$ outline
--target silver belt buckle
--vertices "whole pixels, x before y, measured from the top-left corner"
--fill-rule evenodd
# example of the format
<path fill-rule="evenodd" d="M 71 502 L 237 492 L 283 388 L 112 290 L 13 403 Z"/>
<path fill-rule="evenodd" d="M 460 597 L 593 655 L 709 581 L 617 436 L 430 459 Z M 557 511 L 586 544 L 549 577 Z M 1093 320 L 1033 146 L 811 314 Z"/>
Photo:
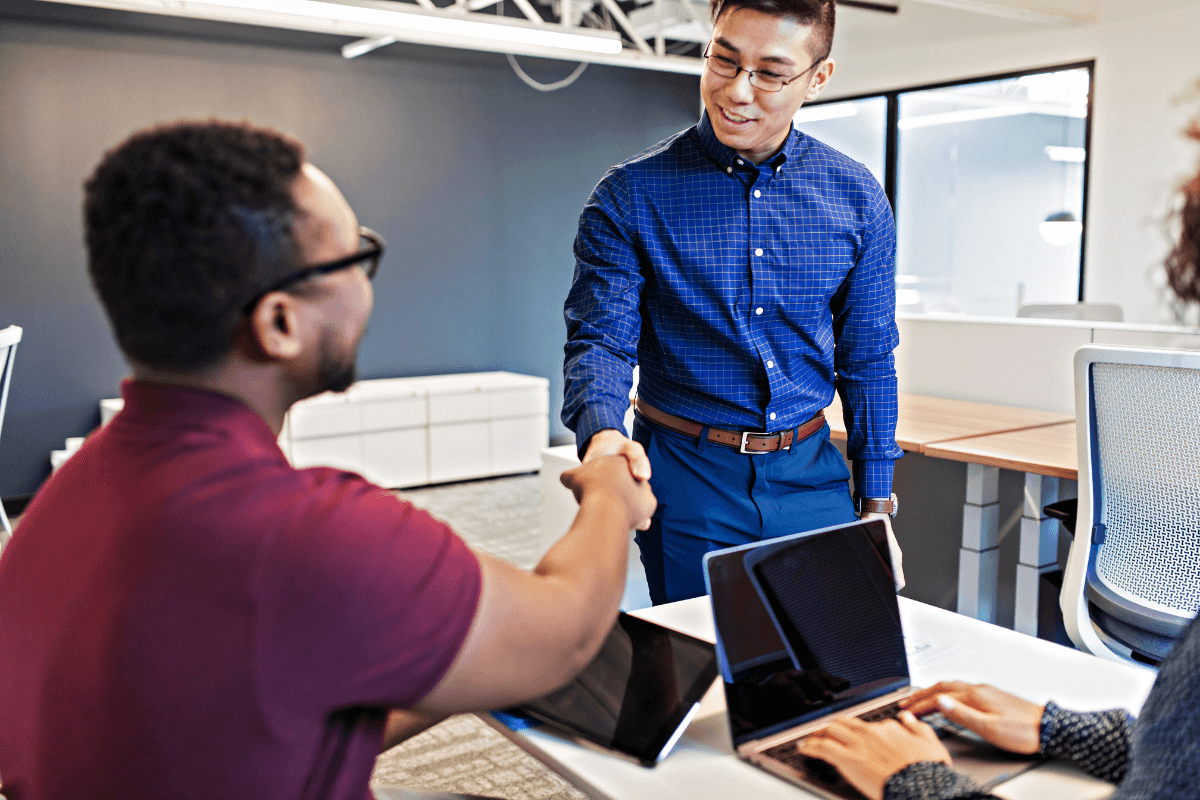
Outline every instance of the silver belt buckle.
<path fill-rule="evenodd" d="M 746 449 L 748 438 L 753 433 L 748 431 L 743 431 L 740 445 L 739 452 L 743 454 L 756 455 L 762 455 L 773 451 L 762 450 L 758 451 L 751 451 Z M 783 431 L 774 434 L 779 437 L 780 449 L 790 449 L 783 447 Z"/>

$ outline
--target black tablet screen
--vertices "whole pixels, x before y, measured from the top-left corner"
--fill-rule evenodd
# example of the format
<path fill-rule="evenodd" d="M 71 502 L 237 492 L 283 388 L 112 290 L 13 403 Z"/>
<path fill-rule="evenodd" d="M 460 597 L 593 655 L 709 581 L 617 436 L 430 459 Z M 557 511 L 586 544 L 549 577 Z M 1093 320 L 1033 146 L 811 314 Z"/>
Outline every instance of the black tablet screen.
<path fill-rule="evenodd" d="M 600 745 L 631 756 L 646 764 L 654 764 L 694 706 L 715 680 L 717 673 L 715 650 L 711 644 L 622 612 L 597 656 L 572 683 L 546 697 L 519 707 L 518 711 L 543 720 Z"/>

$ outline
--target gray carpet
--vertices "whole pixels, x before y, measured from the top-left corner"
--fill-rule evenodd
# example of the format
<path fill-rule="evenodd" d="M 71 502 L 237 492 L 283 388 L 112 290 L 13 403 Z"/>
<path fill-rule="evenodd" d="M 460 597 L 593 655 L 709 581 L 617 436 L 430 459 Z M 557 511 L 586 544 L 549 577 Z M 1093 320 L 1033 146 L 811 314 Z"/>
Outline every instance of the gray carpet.
<path fill-rule="evenodd" d="M 585 796 L 474 716 L 460 714 L 381 754 L 372 777 L 372 788 L 400 787 L 481 795 L 509 800 L 584 800 Z M 539 551 L 540 481 L 536 474 L 401 491 L 401 496 L 447 522 L 472 546 L 524 568 L 533 567 Z"/>
<path fill-rule="evenodd" d="M 377 760 L 371 788 L 401 787 L 475 794 L 507 800 L 585 800 L 585 796 L 473 715 L 460 715 L 451 718 L 382 754 Z"/>

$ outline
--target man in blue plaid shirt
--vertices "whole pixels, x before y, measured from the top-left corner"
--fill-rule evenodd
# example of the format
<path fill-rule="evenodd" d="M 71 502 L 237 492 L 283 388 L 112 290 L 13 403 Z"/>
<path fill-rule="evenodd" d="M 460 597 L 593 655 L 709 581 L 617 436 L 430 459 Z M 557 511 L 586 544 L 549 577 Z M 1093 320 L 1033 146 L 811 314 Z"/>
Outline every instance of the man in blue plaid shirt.
<path fill-rule="evenodd" d="M 575 245 L 576 272 L 565 310 L 567 329 L 563 422 L 575 432 L 584 461 L 602 454 L 624 454 L 635 476 L 649 481 L 660 505 L 649 530 L 637 534 L 652 599 L 656 604 L 704 594 L 701 560 L 706 551 L 896 511 L 891 486 L 896 444 L 894 221 L 880 185 L 862 165 L 791 127 L 797 109 L 820 94 L 832 75 L 833 0 L 710 0 L 714 29 L 701 82 L 704 111 L 699 123 L 608 171 L 583 209 Z M 842 398 L 856 493 L 851 497 L 845 463 L 830 441 L 822 413 L 837 389 Z M 634 364 L 641 366 L 632 442 L 622 432 Z M 900 553 L 892 536 L 893 563 L 901 586 Z"/>

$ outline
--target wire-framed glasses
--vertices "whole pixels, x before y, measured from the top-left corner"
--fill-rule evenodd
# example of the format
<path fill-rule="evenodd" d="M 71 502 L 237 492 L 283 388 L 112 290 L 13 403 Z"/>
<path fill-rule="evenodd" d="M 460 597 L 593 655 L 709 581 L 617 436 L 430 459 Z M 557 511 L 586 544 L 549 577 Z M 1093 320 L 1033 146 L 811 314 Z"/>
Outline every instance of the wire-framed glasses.
<path fill-rule="evenodd" d="M 359 226 L 360 247 L 357 252 L 335 260 L 302 268 L 292 273 L 256 294 L 243 308 L 244 313 L 249 313 L 263 296 L 316 276 L 331 273 L 355 266 L 361 266 L 368 279 L 373 279 L 378 270 L 387 243 L 380 234 L 364 226 Z"/>
<path fill-rule="evenodd" d="M 788 85 L 806 74 L 829 56 L 824 56 L 818 59 L 802 72 L 789 78 L 768 70 L 749 70 L 742 67 L 734 60 L 722 55 L 711 54 L 711 42 L 703 54 L 708 69 L 718 76 L 731 79 L 736 78 L 741 71 L 747 73 L 751 86 L 766 92 L 778 92 Z"/>

